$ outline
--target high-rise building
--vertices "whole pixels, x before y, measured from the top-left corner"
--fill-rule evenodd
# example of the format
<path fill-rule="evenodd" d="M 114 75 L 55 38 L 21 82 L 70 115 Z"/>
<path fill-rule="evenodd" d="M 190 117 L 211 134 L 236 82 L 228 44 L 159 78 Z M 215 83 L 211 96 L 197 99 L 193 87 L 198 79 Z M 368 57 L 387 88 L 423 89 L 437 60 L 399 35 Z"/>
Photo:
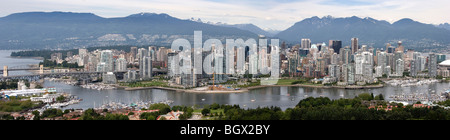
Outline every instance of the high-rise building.
<path fill-rule="evenodd" d="M 149 55 L 147 56 L 150 56 L 152 59 L 152 61 L 157 61 L 156 58 L 157 57 L 156 54 L 156 50 L 157 50 L 155 46 L 150 46 L 148 50 Z"/>
<path fill-rule="evenodd" d="M 364 56 L 361 54 L 356 54 L 355 57 L 355 75 L 362 75 L 363 73 L 363 67 L 362 67 L 364 60 Z"/>
<path fill-rule="evenodd" d="M 173 52 L 169 52 L 168 55 L 168 76 L 171 77 L 175 76 L 175 63 L 176 65 L 175 61 L 175 57 L 179 56 L 176 54 L 178 53 Z"/>
<path fill-rule="evenodd" d="M 116 71 L 127 71 L 127 63 L 126 59 L 122 58 L 120 58 L 116 60 Z"/>
<path fill-rule="evenodd" d="M 265 74 L 269 72 L 269 64 L 270 60 L 268 56 L 269 56 L 268 53 L 268 49 L 265 47 L 261 48 L 260 49 L 258 55 L 259 59 L 258 60 L 258 67 L 259 71 L 263 74 Z M 301 48 L 300 50 L 302 50 Z"/>
<path fill-rule="evenodd" d="M 438 54 L 436 55 L 437 61 L 438 64 L 446 60 L 446 55 L 444 54 Z"/>
<path fill-rule="evenodd" d="M 111 50 L 103 50 L 105 51 L 101 51 L 100 56 L 99 68 L 96 69 L 98 70 L 102 70 L 102 72 L 113 72 L 114 70 L 114 63 L 113 58 L 112 54 L 113 55 Z"/>
<path fill-rule="evenodd" d="M 297 54 L 293 54 L 289 57 L 288 62 L 288 72 L 291 77 L 294 76 L 298 75 L 297 74 L 297 69 L 299 62 L 298 63 L 299 58 L 298 60 L 298 56 Z"/>
<path fill-rule="evenodd" d="M 307 49 L 311 48 L 311 40 L 309 39 L 302 39 L 301 42 L 301 48 L 303 49 Z"/>
<path fill-rule="evenodd" d="M 436 54 L 432 53 L 430 55 L 429 53 L 428 65 L 429 77 L 436 77 L 437 75 L 437 61 Z"/>
<path fill-rule="evenodd" d="M 426 69 L 427 57 L 425 56 L 420 56 L 420 71 L 424 71 Z"/>
<path fill-rule="evenodd" d="M 348 75 L 347 81 L 348 79 L 347 83 L 350 85 L 354 85 L 356 83 L 355 78 L 355 68 L 354 64 L 350 63 L 352 64 L 348 64 L 347 67 L 347 77 Z"/>
<path fill-rule="evenodd" d="M 142 77 L 144 74 L 142 70 L 144 66 L 143 63 L 144 57 L 147 57 L 148 55 L 148 51 L 144 48 L 140 48 L 139 50 L 138 48 L 138 52 L 137 56 L 139 57 L 137 57 L 139 61 L 138 60 L 139 64 L 139 66 L 140 72 L 139 70 L 139 75 Z"/>
<path fill-rule="evenodd" d="M 388 53 L 389 53 L 388 50 L 391 46 L 390 42 L 389 44 L 388 42 L 386 45 L 386 50 L 384 50 Z"/>
<path fill-rule="evenodd" d="M 79 49 L 79 54 L 78 52 L 79 56 L 78 63 L 79 66 L 83 66 L 86 65 L 88 60 L 86 59 L 89 59 L 88 53 L 87 49 Z"/>
<path fill-rule="evenodd" d="M 378 61 L 377 59 L 377 66 L 382 66 L 383 69 L 388 65 L 387 54 L 386 52 L 380 52 L 377 57 Z"/>
<path fill-rule="evenodd" d="M 337 53 L 333 53 L 333 55 L 331 55 L 331 62 L 329 63 L 334 64 L 336 65 L 339 64 L 340 60 L 340 58 L 338 54 Z"/>
<path fill-rule="evenodd" d="M 421 60 L 422 58 L 420 53 L 419 52 L 415 52 L 411 55 L 413 55 L 412 58 L 410 65 L 410 75 L 413 76 L 417 76 L 418 73 L 421 72 Z"/>
<path fill-rule="evenodd" d="M 396 62 L 396 68 L 395 73 L 396 71 L 396 76 L 403 76 L 404 68 L 404 61 L 401 59 L 397 59 Z"/>
<path fill-rule="evenodd" d="M 417 68 L 417 64 L 416 60 L 412 60 L 410 63 L 410 76 L 414 76 L 413 77 L 417 76 L 418 73 Z"/>
<path fill-rule="evenodd" d="M 138 52 L 138 51 L 137 47 L 131 47 L 131 48 L 130 52 L 132 57 L 134 58 L 138 58 L 136 56 Z"/>
<path fill-rule="evenodd" d="M 304 57 L 306 57 L 309 53 L 309 49 L 299 49 L 299 53 L 298 51 L 299 56 Z"/>
<path fill-rule="evenodd" d="M 405 50 L 404 51 L 404 46 L 402 45 L 402 41 L 399 41 L 398 43 L 398 47 L 394 50 L 397 51 L 399 51 L 403 53 Z"/>
<path fill-rule="evenodd" d="M 405 54 L 403 52 L 399 51 L 398 51 L 394 53 L 394 61 L 398 61 L 396 60 L 400 59 L 404 60 L 403 54 Z M 397 68 L 396 65 L 394 65 L 393 69 L 395 72 Z"/>
<path fill-rule="evenodd" d="M 152 58 L 147 56 L 144 56 L 140 64 L 140 73 L 142 73 L 142 75 L 140 75 L 141 79 L 145 80 L 153 78 L 152 77 Z"/>
<path fill-rule="evenodd" d="M 360 49 L 357 50 L 357 52 L 360 51 L 365 52 L 363 51 L 368 51 L 368 49 L 369 49 L 367 45 L 362 45 Z"/>
<path fill-rule="evenodd" d="M 157 56 L 157 61 L 165 61 L 167 57 L 167 53 L 168 53 L 166 48 L 165 47 L 161 47 L 158 49 Z"/>
<path fill-rule="evenodd" d="M 348 64 L 343 64 L 341 68 L 341 77 L 340 81 L 343 82 L 347 83 L 348 81 Z"/>
<path fill-rule="evenodd" d="M 344 64 L 348 64 L 350 63 L 352 59 L 352 55 L 351 50 L 349 46 L 346 46 L 343 51 L 344 52 L 341 56 L 341 60 L 342 60 Z"/>
<path fill-rule="evenodd" d="M 329 74 L 327 74 L 331 77 L 337 78 L 339 80 L 341 76 L 339 75 L 341 75 L 340 72 L 340 67 L 339 65 L 335 65 L 333 64 L 328 66 L 328 70 Z"/>
<path fill-rule="evenodd" d="M 395 53 L 396 52 L 396 48 L 392 46 L 389 46 L 386 51 L 388 52 L 386 53 Z"/>
<path fill-rule="evenodd" d="M 95 55 L 87 55 L 85 59 L 85 60 L 84 64 L 85 63 L 84 67 L 86 71 L 97 71 L 98 59 Z"/>
<path fill-rule="evenodd" d="M 384 71 L 382 66 L 377 66 L 375 69 L 375 77 L 377 77 L 378 78 L 383 76 L 383 73 Z"/>
<path fill-rule="evenodd" d="M 359 44 L 358 43 L 358 38 L 352 38 L 351 41 L 351 46 L 352 54 L 355 54 L 358 50 L 359 45 L 358 47 Z"/>
<path fill-rule="evenodd" d="M 338 54 L 341 53 L 339 51 L 342 47 L 342 41 L 336 40 L 330 40 L 331 43 L 329 47 L 335 50 L 333 51 Z"/>

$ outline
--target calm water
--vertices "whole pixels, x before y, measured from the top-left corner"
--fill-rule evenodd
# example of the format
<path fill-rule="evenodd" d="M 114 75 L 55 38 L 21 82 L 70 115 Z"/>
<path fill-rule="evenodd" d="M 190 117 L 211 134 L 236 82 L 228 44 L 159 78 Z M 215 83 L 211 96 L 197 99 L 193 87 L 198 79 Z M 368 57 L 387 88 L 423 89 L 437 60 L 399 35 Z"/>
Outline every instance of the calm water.
<path fill-rule="evenodd" d="M 44 87 L 56 87 L 58 91 L 70 93 L 84 99 L 81 103 L 69 106 L 66 108 L 86 109 L 100 106 L 101 104 L 111 102 L 135 103 L 139 101 L 148 101 L 157 102 L 167 100 L 171 100 L 175 102 L 171 105 L 186 105 L 190 106 L 195 105 L 202 105 L 215 103 L 224 104 L 238 104 L 242 107 L 251 108 L 270 106 L 278 106 L 284 109 L 293 107 L 301 100 L 308 97 L 317 97 L 324 96 L 332 99 L 345 98 L 352 98 L 362 93 L 374 93 L 375 95 L 382 94 L 389 100 L 389 95 L 404 93 L 427 93 L 433 90 L 437 93 L 440 93 L 450 88 L 450 83 L 439 83 L 414 87 L 395 87 L 387 86 L 383 88 L 375 89 L 355 90 L 333 89 L 308 88 L 298 87 L 270 87 L 253 90 L 247 93 L 217 94 L 204 94 L 177 92 L 157 89 L 133 91 L 115 90 L 106 90 L 100 91 L 96 90 L 84 89 L 80 87 L 67 85 L 61 83 L 45 81 Z M 0 51 L 0 66 L 6 65 L 10 66 L 28 64 L 35 64 L 39 62 L 39 60 L 27 59 L 18 59 L 8 58 L 5 56 L 9 56 L 8 51 Z"/>
<path fill-rule="evenodd" d="M 30 64 L 39 64 L 42 60 L 33 59 L 29 58 L 11 58 L 10 56 L 11 52 L 14 52 L 11 50 L 0 50 L 0 69 L 3 69 L 3 66 L 8 66 L 8 68 L 12 68 L 20 66 L 26 66 Z M 16 75 L 31 74 L 30 72 L 26 71 L 9 71 L 9 75 Z"/>
<path fill-rule="evenodd" d="M 205 94 L 191 93 L 177 92 L 157 89 L 133 91 L 115 90 L 107 90 L 101 91 L 86 89 L 74 86 L 66 85 L 62 83 L 50 82 L 46 81 L 45 86 L 52 86 L 57 87 L 59 91 L 68 92 L 85 100 L 79 104 L 68 106 L 68 108 L 83 108 L 81 109 L 91 108 L 111 101 L 127 103 L 134 103 L 138 101 L 148 101 L 157 102 L 167 100 L 172 100 L 175 102 L 171 105 L 186 105 L 190 106 L 195 105 L 202 105 L 215 103 L 224 104 L 238 104 L 242 107 L 251 108 L 270 106 L 278 106 L 284 109 L 293 107 L 301 100 L 308 97 L 317 97 L 324 96 L 332 99 L 347 98 L 352 98 L 362 93 L 374 93 L 375 95 L 382 94 L 389 100 L 390 95 L 401 93 L 428 93 L 428 90 L 435 90 L 436 93 L 440 93 L 450 88 L 450 83 L 439 83 L 415 87 L 393 87 L 389 86 L 382 88 L 376 89 L 354 90 L 334 89 L 306 88 L 300 87 L 270 87 L 253 90 L 247 93 L 217 94 Z"/>

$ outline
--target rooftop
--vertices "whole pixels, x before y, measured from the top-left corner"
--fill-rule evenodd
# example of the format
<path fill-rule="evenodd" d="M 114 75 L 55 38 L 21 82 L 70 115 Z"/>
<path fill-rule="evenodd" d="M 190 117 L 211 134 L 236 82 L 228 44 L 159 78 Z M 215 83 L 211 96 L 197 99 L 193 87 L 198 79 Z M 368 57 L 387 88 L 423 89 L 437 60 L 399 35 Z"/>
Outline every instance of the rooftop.
<path fill-rule="evenodd" d="M 438 65 L 445 66 L 450 66 L 450 60 L 445 60 L 447 61 L 444 61 Z"/>

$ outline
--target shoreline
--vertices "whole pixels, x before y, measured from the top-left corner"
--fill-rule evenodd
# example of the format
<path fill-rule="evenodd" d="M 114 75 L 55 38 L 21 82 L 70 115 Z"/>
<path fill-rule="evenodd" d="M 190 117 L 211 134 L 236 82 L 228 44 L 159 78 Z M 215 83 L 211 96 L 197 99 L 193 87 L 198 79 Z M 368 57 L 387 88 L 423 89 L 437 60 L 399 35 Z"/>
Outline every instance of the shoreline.
<path fill-rule="evenodd" d="M 44 60 L 44 58 L 42 57 L 30 57 L 16 56 L 8 56 L 9 58 L 20 59 L 31 59 L 40 60 Z"/>
<path fill-rule="evenodd" d="M 269 87 L 298 87 L 317 88 L 323 88 L 330 89 L 334 88 L 339 89 L 367 89 L 380 88 L 384 87 L 384 84 L 365 86 L 325 86 L 311 85 L 297 84 L 295 85 L 264 85 L 256 86 L 245 88 L 243 88 L 239 90 L 228 90 L 230 91 L 224 90 L 219 91 L 205 90 L 199 90 L 185 89 L 181 89 L 166 87 L 155 87 L 157 86 L 151 87 L 135 87 L 133 88 L 129 87 L 117 86 L 117 87 L 126 91 L 144 90 L 151 89 L 156 89 L 169 90 L 178 92 L 195 93 L 241 93 L 248 92 L 251 90 Z"/>
<path fill-rule="evenodd" d="M 240 93 L 247 92 L 250 90 L 246 89 L 225 91 L 219 91 L 203 90 L 199 90 L 185 89 L 181 89 L 165 87 L 155 87 L 157 86 L 151 87 L 133 87 L 135 88 L 119 86 L 117 87 L 120 88 L 126 91 L 144 90 L 151 89 L 156 89 L 169 90 L 178 92 L 195 93 Z"/>
<path fill-rule="evenodd" d="M 270 87 L 300 87 L 317 88 L 323 88 L 330 89 L 334 88 L 339 89 L 367 89 L 380 88 L 384 87 L 384 84 L 375 85 L 363 86 L 332 86 L 314 85 L 297 84 L 295 85 L 265 85 L 250 87 L 248 88 L 249 90 L 261 88 Z"/>

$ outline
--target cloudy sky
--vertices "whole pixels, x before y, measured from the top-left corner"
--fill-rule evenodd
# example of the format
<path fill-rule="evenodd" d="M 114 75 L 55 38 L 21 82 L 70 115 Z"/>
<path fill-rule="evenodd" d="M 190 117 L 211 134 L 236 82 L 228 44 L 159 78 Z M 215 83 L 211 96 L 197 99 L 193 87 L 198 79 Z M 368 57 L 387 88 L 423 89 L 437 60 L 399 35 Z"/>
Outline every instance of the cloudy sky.
<path fill-rule="evenodd" d="M 51 12 L 52 11 L 77 12 L 89 12 L 104 17 L 121 17 L 142 12 L 159 13 L 166 13 L 172 16 L 183 19 L 199 18 L 203 21 L 220 22 L 232 24 L 248 23 L 252 23 L 264 29 L 270 29 L 283 30 L 291 26 L 295 23 L 309 17 L 316 16 L 322 17 L 329 15 L 336 17 L 348 17 L 352 16 L 365 17 L 371 17 L 380 20 L 385 20 L 391 23 L 403 18 L 408 18 L 425 23 L 431 24 L 450 23 L 450 0 L 0 0 L 0 17 L 6 16 L 12 13 L 22 12 L 39 11 Z"/>

